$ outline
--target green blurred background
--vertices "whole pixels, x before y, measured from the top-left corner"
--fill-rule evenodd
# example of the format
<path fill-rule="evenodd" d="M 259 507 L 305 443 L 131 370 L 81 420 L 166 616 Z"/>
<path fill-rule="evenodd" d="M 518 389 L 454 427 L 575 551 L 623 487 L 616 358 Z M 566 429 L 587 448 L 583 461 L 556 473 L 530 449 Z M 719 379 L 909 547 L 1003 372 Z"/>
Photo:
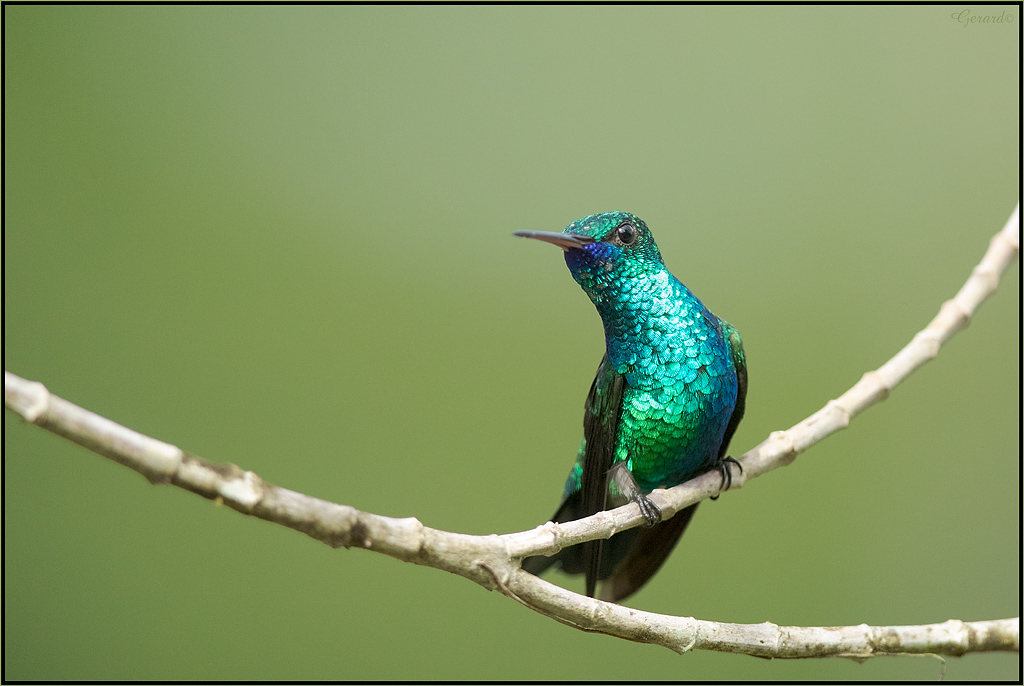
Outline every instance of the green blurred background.
<path fill-rule="evenodd" d="M 599 319 L 553 248 L 511 237 L 519 229 L 559 230 L 581 215 L 615 209 L 634 211 L 653 228 L 670 269 L 744 335 L 751 378 L 747 415 L 732 445 L 735 455 L 813 412 L 901 348 L 958 289 L 1016 203 L 1019 185 L 1019 7 L 970 7 L 974 15 L 1006 12 L 1013 23 L 965 25 L 950 16 L 957 7 L 7 7 L 5 11 L 4 366 L 95 412 L 218 462 L 233 462 L 283 486 L 381 514 L 417 517 L 431 527 L 481 534 L 529 529 L 552 515 L 580 437 L 583 401 L 604 347 Z M 931 659 L 772 661 L 704 652 L 685 654 L 572 630 L 457 577 L 360 550 L 340 551 L 140 476 L 4 413 L 4 667 L 6 679 L 934 679 L 941 666 Z M 792 464 L 704 507 L 666 567 L 629 604 L 646 610 L 723 621 L 794 625 L 909 624 L 1010 617 L 1019 614 L 1019 270 L 1015 263 L 972 324 L 884 402 Z M 1020 679 L 1017 654 L 949 659 L 947 679 Z M 550 577 L 579 591 L 580 580 Z"/>

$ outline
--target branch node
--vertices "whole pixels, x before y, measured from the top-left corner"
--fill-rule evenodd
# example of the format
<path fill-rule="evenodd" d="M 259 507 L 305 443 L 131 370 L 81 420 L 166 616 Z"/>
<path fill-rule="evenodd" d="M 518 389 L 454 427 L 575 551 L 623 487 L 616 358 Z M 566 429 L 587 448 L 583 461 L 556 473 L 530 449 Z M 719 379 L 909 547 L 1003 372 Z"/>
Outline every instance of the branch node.
<path fill-rule="evenodd" d="M 879 396 L 877 402 L 887 400 L 892 390 L 892 385 L 888 382 L 878 370 L 873 370 L 865 373 L 862 378 L 863 382 L 868 383 L 873 382 L 877 387 Z M 850 412 L 848 408 L 848 414 Z"/>
<path fill-rule="evenodd" d="M 250 510 L 261 501 L 264 495 L 264 488 L 262 480 L 253 471 L 246 471 L 238 478 L 227 480 L 221 485 L 219 492 L 225 499 L 234 503 L 246 510 Z"/>
<path fill-rule="evenodd" d="M 50 394 L 45 385 L 40 382 L 23 380 L 5 370 L 5 405 L 10 408 L 22 417 L 24 421 L 34 424 L 48 411 Z"/>
<path fill-rule="evenodd" d="M 826 402 L 826 408 L 830 409 L 832 412 L 838 414 L 838 418 L 836 419 L 836 423 L 839 429 L 844 429 L 849 426 L 851 415 L 850 411 L 838 400 L 833 399 Z"/>
<path fill-rule="evenodd" d="M 411 534 L 416 541 L 416 559 L 424 559 L 427 553 L 427 529 L 417 517 L 409 517 L 403 519 L 409 523 L 411 530 Z"/>
<path fill-rule="evenodd" d="M 942 303 L 938 319 L 947 318 L 951 320 L 950 330 L 957 331 L 969 326 L 971 319 L 971 309 L 960 302 L 959 297 L 955 297 Z M 936 333 L 932 331 L 933 327 L 929 326 L 914 337 L 930 343 L 928 354 L 929 358 L 933 358 L 937 355 L 941 341 Z"/>
<path fill-rule="evenodd" d="M 999 281 L 999 273 L 994 269 L 983 261 L 972 270 L 971 276 L 978 281 L 985 291 L 994 291 L 998 287 Z"/>
<path fill-rule="evenodd" d="M 555 522 L 549 521 L 533 529 L 541 536 L 546 536 L 550 537 L 551 545 L 554 549 L 553 554 L 563 549 L 561 528 Z"/>
<path fill-rule="evenodd" d="M 1007 226 L 990 240 L 990 248 L 998 250 L 999 244 L 1005 242 L 1013 251 L 1019 251 L 1019 230 L 1017 225 L 1019 217 L 1015 211 L 1015 216 L 1011 216 Z M 1017 221 L 1013 221 L 1016 217 Z"/>
<path fill-rule="evenodd" d="M 873 630 L 873 627 L 865 623 L 863 623 L 855 627 L 861 630 L 865 636 L 865 641 L 868 648 L 868 654 L 873 653 L 878 651 L 880 646 Z M 854 658 L 859 655 L 865 657 L 859 653 L 847 653 L 842 656 Z"/>
<path fill-rule="evenodd" d="M 531 609 L 535 609 L 521 598 L 508 587 L 507 583 L 508 573 L 504 581 L 492 566 L 485 562 L 479 560 L 474 562 L 475 566 L 487 572 L 489 577 L 494 583 L 495 587 L 487 590 L 498 590 L 504 595 L 513 599 Z"/>
<path fill-rule="evenodd" d="M 796 445 L 788 430 L 778 430 L 770 433 L 768 440 L 776 445 L 775 451 L 778 455 L 779 464 L 787 465 L 794 461 L 798 454 Z"/>
<path fill-rule="evenodd" d="M 951 638 L 950 642 L 952 650 L 947 653 L 956 656 L 961 656 L 967 653 L 976 636 L 967 623 L 963 622 L 962 620 L 950 619 L 940 625 L 944 628 Z"/>

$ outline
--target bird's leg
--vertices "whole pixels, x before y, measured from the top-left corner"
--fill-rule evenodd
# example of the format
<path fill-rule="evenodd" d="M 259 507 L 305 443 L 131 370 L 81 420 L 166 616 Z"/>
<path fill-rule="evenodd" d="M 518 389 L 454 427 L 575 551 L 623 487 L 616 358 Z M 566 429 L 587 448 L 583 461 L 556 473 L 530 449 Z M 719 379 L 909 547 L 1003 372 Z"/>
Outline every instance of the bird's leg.
<path fill-rule="evenodd" d="M 720 488 L 720 493 L 710 497 L 711 500 L 717 500 L 721 492 L 731 488 L 732 478 L 728 463 L 735 464 L 739 469 L 741 474 L 743 471 L 743 467 L 741 463 L 731 456 L 719 459 L 712 465 L 712 469 L 717 469 L 720 473 L 722 477 L 722 485 Z"/>
<path fill-rule="evenodd" d="M 621 461 L 614 464 L 610 471 L 611 479 L 619 493 L 638 505 L 645 522 L 644 526 L 649 527 L 653 526 L 662 520 L 662 514 L 660 508 L 651 501 L 647 496 L 643 494 L 634 477 L 628 468 L 626 462 Z"/>

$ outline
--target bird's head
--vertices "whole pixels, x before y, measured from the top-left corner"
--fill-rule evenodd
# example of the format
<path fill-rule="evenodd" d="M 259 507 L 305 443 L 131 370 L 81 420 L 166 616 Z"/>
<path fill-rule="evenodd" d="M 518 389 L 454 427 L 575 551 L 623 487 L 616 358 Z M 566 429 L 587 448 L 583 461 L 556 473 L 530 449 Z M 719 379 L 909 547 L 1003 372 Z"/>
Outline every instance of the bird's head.
<path fill-rule="evenodd" d="M 664 271 L 664 264 L 660 252 L 646 224 L 636 216 L 625 212 L 608 212 L 586 216 L 572 223 L 562 232 L 518 231 L 515 235 L 544 241 L 562 247 L 567 264 L 574 278 L 597 304 L 604 300 L 610 286 L 618 292 L 626 280 Z"/>

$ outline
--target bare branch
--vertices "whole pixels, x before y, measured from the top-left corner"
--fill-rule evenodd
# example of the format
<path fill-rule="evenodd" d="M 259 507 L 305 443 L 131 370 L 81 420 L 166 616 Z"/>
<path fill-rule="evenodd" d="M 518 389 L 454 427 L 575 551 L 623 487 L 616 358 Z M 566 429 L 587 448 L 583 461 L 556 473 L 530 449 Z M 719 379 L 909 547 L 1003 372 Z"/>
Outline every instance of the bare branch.
<path fill-rule="evenodd" d="M 768 439 L 743 455 L 741 459 L 745 473 L 733 478 L 733 487 L 740 487 L 748 479 L 789 463 L 799 454 L 822 439 L 849 425 L 850 420 L 871 406 L 886 399 L 891 391 L 910 374 L 936 356 L 942 343 L 969 324 L 971 317 L 980 305 L 998 286 L 999 276 L 1016 257 L 1019 250 L 1019 204 L 1005 225 L 990 241 L 989 248 L 966 282 L 952 299 L 943 303 L 934 319 L 894 356 L 878 369 L 864 374 L 861 380 L 836 400 L 831 400 L 820 410 L 786 431 L 773 432 Z"/>
<path fill-rule="evenodd" d="M 235 510 L 292 528 L 334 547 L 359 547 L 464 576 L 491 590 L 498 590 L 536 611 L 580 629 L 668 647 L 680 653 L 696 648 L 774 658 L 837 656 L 860 659 L 882 654 L 905 653 L 962 655 L 968 652 L 1019 651 L 1019 618 L 966 623 L 956 620 L 925 626 L 782 627 L 768 623 L 753 625 L 729 624 L 645 612 L 575 594 L 520 570 L 520 560 L 527 555 L 552 554 L 566 546 L 610 535 L 642 523 L 638 507 L 633 504 L 561 525 L 549 522 L 530 531 L 504 535 L 474 536 L 431 529 L 414 518 L 397 519 L 372 514 L 272 485 L 232 464 L 218 465 L 127 428 L 51 394 L 41 383 L 28 381 L 5 371 L 5 405 L 21 417 L 143 474 L 153 483 L 169 483 L 230 506 Z M 794 460 L 799 453 L 847 425 L 852 417 L 887 397 L 890 391 L 913 371 L 935 356 L 941 344 L 968 323 L 975 310 L 996 288 L 1000 274 L 1019 251 L 1019 206 L 955 297 L 943 305 L 934 320 L 881 368 L 865 374 L 855 386 L 794 427 L 776 433 L 741 457 L 744 473 L 733 476 L 733 487 Z M 719 475 L 711 472 L 672 489 L 655 491 L 651 496 L 667 516 L 718 491 Z"/>

